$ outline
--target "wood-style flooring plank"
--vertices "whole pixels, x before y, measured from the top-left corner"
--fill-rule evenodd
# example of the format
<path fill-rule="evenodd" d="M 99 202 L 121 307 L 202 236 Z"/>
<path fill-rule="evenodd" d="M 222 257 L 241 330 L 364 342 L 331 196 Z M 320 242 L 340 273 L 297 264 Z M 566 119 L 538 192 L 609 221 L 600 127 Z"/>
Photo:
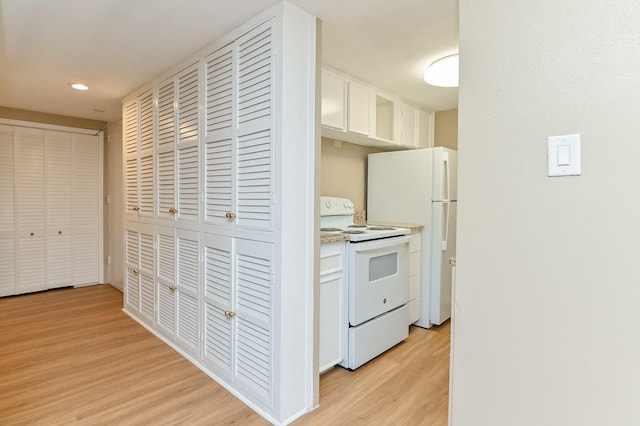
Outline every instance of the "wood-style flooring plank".
<path fill-rule="evenodd" d="M 122 293 L 107 284 L 73 289 L 63 289 L 27 295 L 0 298 L 0 425 L 234 425 L 261 426 L 269 423 L 121 311 Z M 297 421 L 293 425 L 447 425 L 447 411 L 449 357 L 449 324 L 428 330 L 413 327 L 407 340 L 354 372 L 337 367 L 321 376 L 320 407 Z"/>

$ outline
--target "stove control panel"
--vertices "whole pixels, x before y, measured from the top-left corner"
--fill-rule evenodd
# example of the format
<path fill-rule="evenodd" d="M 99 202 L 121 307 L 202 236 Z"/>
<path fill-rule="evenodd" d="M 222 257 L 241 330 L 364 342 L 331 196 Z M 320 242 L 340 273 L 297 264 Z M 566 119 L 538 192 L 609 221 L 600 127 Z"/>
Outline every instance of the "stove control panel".
<path fill-rule="evenodd" d="M 349 199 L 337 197 L 321 196 L 321 209 L 320 216 L 349 215 L 353 215 L 355 211 L 354 209 L 354 205 Z"/>

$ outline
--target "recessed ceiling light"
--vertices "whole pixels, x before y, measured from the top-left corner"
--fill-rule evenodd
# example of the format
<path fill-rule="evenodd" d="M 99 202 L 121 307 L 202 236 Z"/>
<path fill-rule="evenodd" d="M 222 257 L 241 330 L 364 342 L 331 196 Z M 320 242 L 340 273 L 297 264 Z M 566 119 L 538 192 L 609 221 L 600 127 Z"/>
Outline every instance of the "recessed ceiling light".
<path fill-rule="evenodd" d="M 459 67 L 459 57 L 457 53 L 455 54 L 446 56 L 435 61 L 428 67 L 424 74 L 424 79 L 426 83 L 434 86 L 445 87 L 458 87 Z"/>
<path fill-rule="evenodd" d="M 68 85 L 74 89 L 78 90 L 85 91 L 89 89 L 85 84 L 79 83 L 71 83 Z"/>

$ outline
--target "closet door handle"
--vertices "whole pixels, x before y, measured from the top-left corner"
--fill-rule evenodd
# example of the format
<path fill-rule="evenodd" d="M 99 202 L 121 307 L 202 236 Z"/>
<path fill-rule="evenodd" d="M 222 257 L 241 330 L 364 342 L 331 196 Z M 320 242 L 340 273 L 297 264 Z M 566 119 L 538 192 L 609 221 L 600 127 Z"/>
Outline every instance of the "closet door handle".
<path fill-rule="evenodd" d="M 175 291 L 177 288 L 177 286 L 175 285 L 173 285 L 168 288 L 172 291 Z"/>
<path fill-rule="evenodd" d="M 140 210 L 140 207 L 136 206 L 132 208 L 132 210 L 137 212 L 138 211 Z"/>
<path fill-rule="evenodd" d="M 58 232 L 59 235 L 62 235 L 62 231 L 60 229 Z"/>
<path fill-rule="evenodd" d="M 236 214 L 231 212 L 227 212 L 225 215 L 226 218 L 230 219 L 234 219 L 236 218 Z"/>
<path fill-rule="evenodd" d="M 138 273 L 139 275 L 139 270 L 137 269 L 133 269 L 132 272 L 137 275 Z"/>
<path fill-rule="evenodd" d="M 32 232 L 31 231 L 30 236 L 34 236 L 35 234 L 36 233 Z"/>
<path fill-rule="evenodd" d="M 227 318 L 231 318 L 237 315 L 236 314 L 236 313 L 232 311 L 225 311 L 224 313 Z"/>

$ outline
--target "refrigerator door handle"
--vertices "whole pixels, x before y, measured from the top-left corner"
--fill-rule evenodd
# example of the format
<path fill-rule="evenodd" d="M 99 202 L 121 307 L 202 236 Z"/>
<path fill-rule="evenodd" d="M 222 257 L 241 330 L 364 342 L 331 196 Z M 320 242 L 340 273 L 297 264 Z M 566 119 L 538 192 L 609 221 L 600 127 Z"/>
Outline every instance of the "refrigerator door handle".
<path fill-rule="evenodd" d="M 442 198 L 443 196 L 443 201 L 450 201 L 450 176 L 449 157 L 448 152 L 443 152 L 443 165 L 445 173 L 443 185 L 444 186 L 443 191 Z"/>
<path fill-rule="evenodd" d="M 441 244 L 441 248 L 442 252 L 447 250 L 449 230 L 450 216 L 450 204 L 449 202 L 445 202 L 444 204 L 443 202 L 443 209 L 447 209 L 445 214 L 443 214 L 443 219 L 445 222 L 443 228 L 444 234 L 442 237 Z"/>

